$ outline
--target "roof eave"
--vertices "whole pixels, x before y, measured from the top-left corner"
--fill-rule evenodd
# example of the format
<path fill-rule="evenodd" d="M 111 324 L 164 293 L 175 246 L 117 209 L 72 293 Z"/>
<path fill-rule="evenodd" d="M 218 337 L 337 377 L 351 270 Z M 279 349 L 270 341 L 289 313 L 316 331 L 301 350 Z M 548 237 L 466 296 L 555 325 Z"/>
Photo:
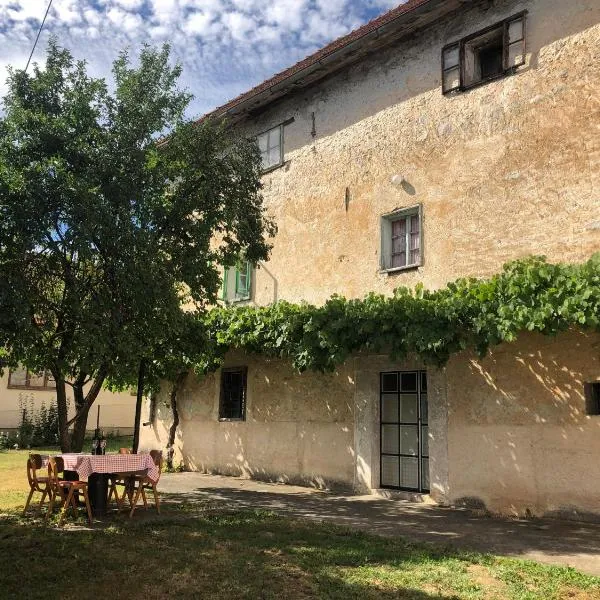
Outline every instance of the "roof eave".
<path fill-rule="evenodd" d="M 408 11 L 400 14 L 391 20 L 321 57 L 314 62 L 276 81 L 272 85 L 253 93 L 253 89 L 201 118 L 228 118 L 234 121 L 242 119 L 247 115 L 260 110 L 291 92 L 300 89 L 306 88 L 341 69 L 355 63 L 367 54 L 390 44 L 410 35 L 437 21 L 442 17 L 455 10 L 464 4 L 464 0 L 425 0 Z"/>

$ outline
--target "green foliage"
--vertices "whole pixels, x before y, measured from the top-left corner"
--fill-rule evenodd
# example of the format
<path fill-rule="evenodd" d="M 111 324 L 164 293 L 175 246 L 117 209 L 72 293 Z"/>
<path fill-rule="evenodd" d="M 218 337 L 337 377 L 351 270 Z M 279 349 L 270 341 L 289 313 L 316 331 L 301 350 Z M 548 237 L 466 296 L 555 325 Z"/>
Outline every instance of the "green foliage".
<path fill-rule="evenodd" d="M 43 400 L 37 412 L 34 408 L 34 395 L 20 394 L 19 399 L 19 408 L 21 415 L 20 425 L 15 433 L 7 436 L 4 442 L 5 447 L 13 447 L 15 444 L 22 448 L 38 447 L 47 445 L 56 444 L 58 440 L 58 416 L 56 402 L 53 400 L 48 408 Z"/>
<path fill-rule="evenodd" d="M 581 265 L 551 264 L 542 257 L 531 257 L 506 264 L 500 273 L 488 279 L 460 279 L 439 290 L 429 291 L 420 286 L 414 289 L 398 288 L 392 298 L 371 293 L 362 299 L 349 300 L 335 295 L 322 306 L 281 302 L 265 307 L 219 308 L 208 312 L 206 325 L 212 344 L 195 365 L 198 372 L 216 369 L 229 348 L 241 348 L 250 353 L 290 359 L 298 370 L 330 371 L 353 354 L 361 352 L 386 352 L 395 360 L 412 353 L 430 364 L 444 365 L 451 355 L 464 349 L 474 349 L 484 356 L 490 346 L 515 340 L 520 331 L 533 331 L 553 335 L 570 327 L 600 330 L 600 253 Z"/>
<path fill-rule="evenodd" d="M 126 51 L 113 64 L 114 91 L 102 80 L 87 76 L 85 62 L 76 62 L 67 50 L 50 41 L 44 68 L 35 65 L 32 73 L 9 69 L 8 89 L 0 122 L 0 339 L 7 365 L 23 364 L 34 372 L 49 369 L 56 381 L 63 450 L 67 450 L 64 380 L 71 381 L 77 415 L 75 424 L 81 444 L 87 413 L 106 377 L 118 388 L 135 381 L 140 361 L 153 358 L 179 323 L 182 304 L 193 302 L 200 309 L 215 300 L 219 284 L 219 265 L 233 264 L 242 253 L 255 262 L 266 258 L 270 247 L 264 238 L 275 231 L 273 224 L 265 217 L 260 190 L 261 159 L 255 144 L 231 137 L 222 125 L 207 121 L 197 125 L 185 122 L 183 116 L 191 96 L 176 86 L 182 69 L 171 65 L 168 45 L 159 50 L 144 47 L 134 68 Z M 156 144 L 162 135 L 169 135 L 166 142 Z M 82 390 L 91 379 L 97 384 Z"/>

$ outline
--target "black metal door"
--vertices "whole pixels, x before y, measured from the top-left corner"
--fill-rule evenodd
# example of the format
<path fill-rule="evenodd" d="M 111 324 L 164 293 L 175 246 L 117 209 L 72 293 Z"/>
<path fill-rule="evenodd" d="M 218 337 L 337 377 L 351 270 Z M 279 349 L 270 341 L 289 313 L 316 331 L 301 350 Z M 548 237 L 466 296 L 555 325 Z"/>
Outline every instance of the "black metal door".
<path fill-rule="evenodd" d="M 429 491 L 428 407 L 427 396 L 427 380 L 426 371 L 408 371 L 406 372 L 384 372 L 380 374 L 380 477 L 381 487 L 423 492 Z"/>

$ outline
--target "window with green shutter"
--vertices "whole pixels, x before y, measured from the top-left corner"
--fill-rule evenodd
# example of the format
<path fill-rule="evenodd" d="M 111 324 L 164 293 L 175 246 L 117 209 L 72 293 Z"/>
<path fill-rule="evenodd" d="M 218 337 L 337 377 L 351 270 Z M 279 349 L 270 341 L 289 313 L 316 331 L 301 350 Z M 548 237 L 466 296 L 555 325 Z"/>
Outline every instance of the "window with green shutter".
<path fill-rule="evenodd" d="M 246 300 L 250 298 L 251 282 L 251 264 L 247 261 L 236 266 L 235 276 L 236 274 L 235 283 L 235 300 Z"/>
<path fill-rule="evenodd" d="M 228 268 L 224 270 L 222 287 L 220 296 L 223 301 L 227 303 L 239 302 L 243 301 L 250 300 L 251 296 L 252 282 L 252 271 L 253 267 L 250 262 L 244 261 L 235 266 Z"/>

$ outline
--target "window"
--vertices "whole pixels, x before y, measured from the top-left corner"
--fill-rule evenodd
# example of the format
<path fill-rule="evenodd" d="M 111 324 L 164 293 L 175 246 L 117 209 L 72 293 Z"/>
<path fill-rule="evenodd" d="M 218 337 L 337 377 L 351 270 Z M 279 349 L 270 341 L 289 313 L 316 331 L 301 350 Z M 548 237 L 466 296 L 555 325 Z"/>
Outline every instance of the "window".
<path fill-rule="evenodd" d="M 393 271 L 417 267 L 422 264 L 422 211 L 421 206 L 418 206 L 388 214 L 383 216 L 381 222 L 381 269 L 385 271 Z"/>
<path fill-rule="evenodd" d="M 598 382 L 584 383 L 584 391 L 586 407 L 586 415 L 600 415 L 600 381 Z"/>
<path fill-rule="evenodd" d="M 221 299 L 228 303 L 244 301 L 249 300 L 251 296 L 252 278 L 252 265 L 249 261 L 244 261 L 233 267 L 225 268 L 223 278 L 223 282 L 221 292 Z"/>
<path fill-rule="evenodd" d="M 21 367 L 9 371 L 9 375 L 8 388 L 17 389 L 38 389 L 42 390 L 46 389 L 50 390 L 57 389 L 52 375 L 47 371 L 35 374 L 31 372 L 23 367 Z"/>
<path fill-rule="evenodd" d="M 235 368 L 223 368 L 221 372 L 221 384 L 219 414 L 219 419 L 224 420 L 245 420 L 246 396 L 247 367 L 237 367 Z"/>
<path fill-rule="evenodd" d="M 274 168 L 283 164 L 283 123 L 257 136 L 257 140 L 264 170 L 268 170 Z"/>
<path fill-rule="evenodd" d="M 526 10 L 505 20 L 444 47 L 442 51 L 442 93 L 461 91 L 511 73 L 518 67 L 525 63 L 525 24 Z"/>

